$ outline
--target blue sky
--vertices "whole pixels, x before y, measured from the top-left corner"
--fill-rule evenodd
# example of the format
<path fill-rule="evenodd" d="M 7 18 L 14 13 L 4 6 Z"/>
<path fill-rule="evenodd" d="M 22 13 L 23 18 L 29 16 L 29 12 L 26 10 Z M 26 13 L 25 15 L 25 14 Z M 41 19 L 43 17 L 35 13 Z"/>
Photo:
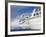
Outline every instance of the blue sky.
<path fill-rule="evenodd" d="M 13 19 L 17 16 L 22 14 L 23 13 L 32 13 L 35 8 L 36 8 L 36 9 L 40 7 L 32 6 L 21 6 L 11 5 L 11 19 Z"/>

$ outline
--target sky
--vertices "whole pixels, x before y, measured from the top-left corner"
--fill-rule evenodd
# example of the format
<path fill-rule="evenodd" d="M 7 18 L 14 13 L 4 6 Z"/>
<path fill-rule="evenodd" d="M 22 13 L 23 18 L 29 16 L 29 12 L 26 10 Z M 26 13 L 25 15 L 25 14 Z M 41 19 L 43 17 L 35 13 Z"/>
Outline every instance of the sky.
<path fill-rule="evenodd" d="M 32 6 L 21 6 L 11 5 L 10 10 L 11 8 L 11 19 L 14 19 L 15 17 L 20 15 L 24 13 L 32 13 L 35 8 L 36 8 L 36 9 L 40 7 Z"/>

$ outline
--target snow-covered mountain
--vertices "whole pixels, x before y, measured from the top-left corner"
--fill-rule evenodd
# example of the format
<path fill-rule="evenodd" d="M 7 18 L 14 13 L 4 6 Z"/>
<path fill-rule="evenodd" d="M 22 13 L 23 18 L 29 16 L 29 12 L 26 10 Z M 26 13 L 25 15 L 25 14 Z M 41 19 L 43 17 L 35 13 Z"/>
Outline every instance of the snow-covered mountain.
<path fill-rule="evenodd" d="M 40 29 L 41 23 L 41 10 L 39 9 L 38 8 L 36 12 L 36 9 L 34 9 L 32 13 L 24 13 L 18 16 L 14 19 L 15 20 L 11 22 L 11 29 L 30 29 L 28 28 L 33 29 Z"/>

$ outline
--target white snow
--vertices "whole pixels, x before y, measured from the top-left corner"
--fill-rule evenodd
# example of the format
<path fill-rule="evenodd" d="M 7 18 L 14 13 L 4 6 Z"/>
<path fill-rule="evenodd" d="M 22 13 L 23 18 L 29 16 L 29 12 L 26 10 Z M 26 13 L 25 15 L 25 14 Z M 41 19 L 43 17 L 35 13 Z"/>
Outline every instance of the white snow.
<path fill-rule="evenodd" d="M 13 30 L 16 27 L 18 28 L 21 27 L 22 29 L 31 28 L 31 29 L 40 29 L 41 26 L 41 16 L 40 15 L 36 15 L 36 16 L 31 16 L 31 13 L 28 14 L 28 13 L 20 15 L 19 18 L 14 19 L 13 21 L 11 21 L 11 26 Z M 33 11 L 33 13 L 32 14 L 36 13 Z M 29 15 L 30 15 L 30 18 Z M 40 11 L 38 13 L 40 12 Z M 34 9 L 35 10 L 35 9 Z M 27 17 L 27 18 L 26 18 Z M 24 19 L 24 20 L 23 19 Z M 21 21 L 20 20 L 21 20 Z M 20 21 L 20 22 L 19 22 Z"/>

